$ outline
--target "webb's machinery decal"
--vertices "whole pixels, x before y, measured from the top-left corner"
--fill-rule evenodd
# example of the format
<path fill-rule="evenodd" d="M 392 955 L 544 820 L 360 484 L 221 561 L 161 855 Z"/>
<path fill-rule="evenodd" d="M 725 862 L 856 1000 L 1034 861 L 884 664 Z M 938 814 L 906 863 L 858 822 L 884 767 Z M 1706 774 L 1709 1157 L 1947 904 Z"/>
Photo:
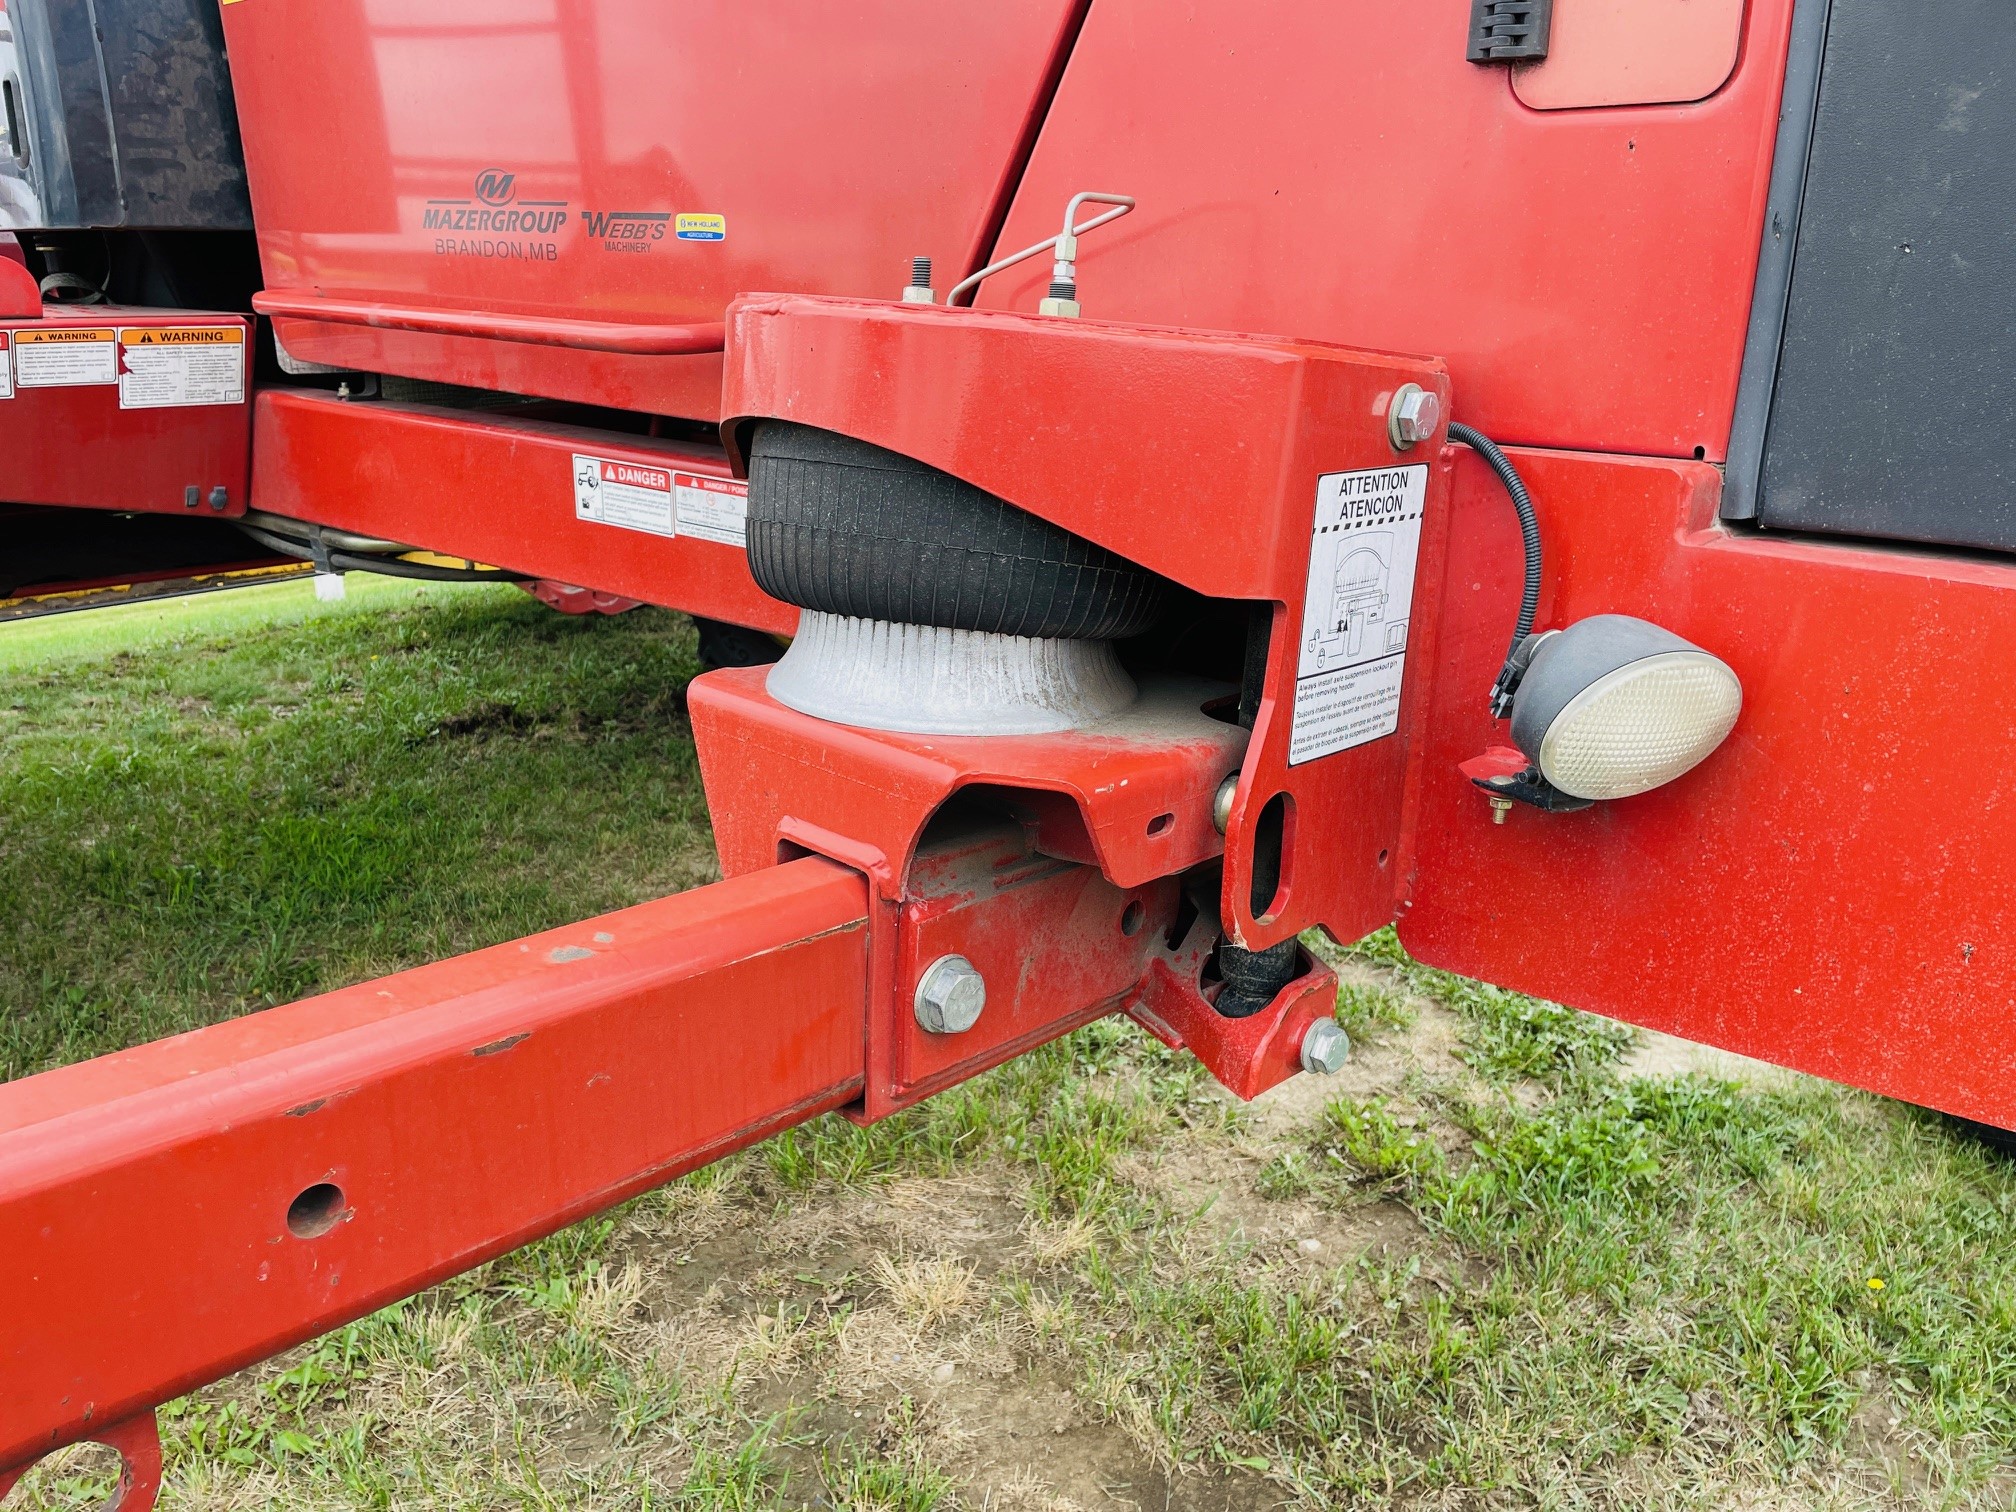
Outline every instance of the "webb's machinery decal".
<path fill-rule="evenodd" d="M 580 216 L 588 236 L 608 251 L 638 253 L 645 253 L 664 239 L 673 215 L 669 212 L 582 210 Z"/>
<path fill-rule="evenodd" d="M 422 209 L 422 229 L 436 233 L 431 250 L 440 255 L 550 262 L 560 257 L 562 235 L 569 222 L 570 202 L 564 199 L 532 199 L 520 197 L 517 173 L 492 167 L 475 175 L 468 196 L 429 198 Z M 723 214 L 650 210 L 582 208 L 576 212 L 586 241 L 605 252 L 646 254 L 669 238 L 691 243 L 725 241 L 726 225 Z"/>

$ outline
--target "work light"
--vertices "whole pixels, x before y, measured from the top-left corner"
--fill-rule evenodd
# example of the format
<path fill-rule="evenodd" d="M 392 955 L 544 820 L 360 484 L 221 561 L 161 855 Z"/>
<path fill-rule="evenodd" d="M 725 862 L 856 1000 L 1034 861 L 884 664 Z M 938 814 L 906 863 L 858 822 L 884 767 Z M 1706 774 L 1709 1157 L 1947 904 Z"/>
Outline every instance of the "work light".
<path fill-rule="evenodd" d="M 1705 759 L 1731 731 L 1741 707 L 1741 685 L 1732 669 L 1716 656 L 1648 621 L 1621 615 L 1597 615 L 1533 639 L 1512 705 L 1512 740 L 1552 786 L 1574 797 L 1601 801 L 1636 795 L 1675 779 Z"/>

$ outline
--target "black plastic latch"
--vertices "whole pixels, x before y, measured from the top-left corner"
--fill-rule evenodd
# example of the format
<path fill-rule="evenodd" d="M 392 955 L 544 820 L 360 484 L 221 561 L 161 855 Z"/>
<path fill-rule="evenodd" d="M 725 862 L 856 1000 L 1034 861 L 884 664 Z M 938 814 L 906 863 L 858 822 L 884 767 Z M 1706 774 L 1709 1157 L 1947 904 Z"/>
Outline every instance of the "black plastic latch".
<path fill-rule="evenodd" d="M 1540 60 L 1548 55 L 1553 0 L 1472 0 L 1472 19 L 1466 56 L 1469 61 L 1486 64 Z"/>

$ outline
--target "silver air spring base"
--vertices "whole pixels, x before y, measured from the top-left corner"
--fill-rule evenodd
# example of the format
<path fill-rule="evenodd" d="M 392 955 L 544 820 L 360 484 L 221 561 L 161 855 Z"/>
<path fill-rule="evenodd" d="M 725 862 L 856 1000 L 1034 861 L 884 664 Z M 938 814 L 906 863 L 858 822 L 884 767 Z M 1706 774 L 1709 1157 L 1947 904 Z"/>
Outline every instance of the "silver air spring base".
<path fill-rule="evenodd" d="M 767 692 L 785 706 L 815 717 L 866 728 L 940 735 L 1052 734 L 1094 723 L 1129 706 L 1137 691 L 1108 641 L 1043 639 L 842 616 L 808 609 L 803 612 L 797 636 L 767 678 Z"/>

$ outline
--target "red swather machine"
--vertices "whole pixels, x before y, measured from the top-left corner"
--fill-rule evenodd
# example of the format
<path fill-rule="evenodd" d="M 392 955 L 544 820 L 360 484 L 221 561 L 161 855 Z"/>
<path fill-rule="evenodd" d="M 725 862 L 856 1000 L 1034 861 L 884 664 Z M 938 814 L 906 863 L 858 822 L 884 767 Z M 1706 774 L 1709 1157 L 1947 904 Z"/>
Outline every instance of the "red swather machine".
<path fill-rule="evenodd" d="M 123 1450 L 131 1508 L 152 1501 L 155 1404 L 822 1111 L 874 1120 L 1101 1015 L 1126 1012 L 1244 1096 L 1342 1059 L 1332 977 L 1296 943 L 1311 928 L 1348 941 L 1390 922 L 1423 961 L 2005 1127 L 2016 1126 L 2016 715 L 2015 323 L 2016 35 L 1985 0 L 1434 0 L 1382 8 L 1323 0 L 890 0 L 871 6 L 767 0 L 4 0 L 0 182 L 0 493 L 26 522 L 212 532 L 202 552 L 522 580 L 564 609 L 670 605 L 699 617 L 719 666 L 689 701 L 725 882 L 0 1088 L 0 1468 L 85 1437 Z"/>

